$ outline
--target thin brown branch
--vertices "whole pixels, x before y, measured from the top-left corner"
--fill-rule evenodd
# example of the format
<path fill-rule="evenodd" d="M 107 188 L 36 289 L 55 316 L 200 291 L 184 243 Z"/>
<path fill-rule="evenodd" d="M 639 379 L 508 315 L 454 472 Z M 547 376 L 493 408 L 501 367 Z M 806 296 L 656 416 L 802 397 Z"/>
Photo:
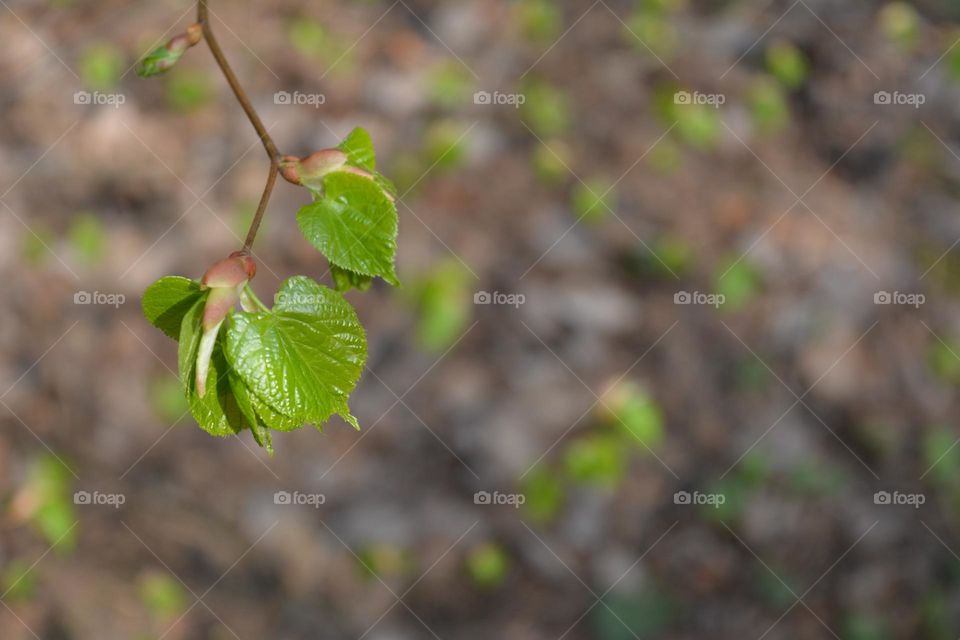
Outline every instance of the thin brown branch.
<path fill-rule="evenodd" d="M 204 38 L 216 62 L 259 137 L 270 159 L 270 169 L 264 191 L 246 237 L 243 249 L 248 251 L 252 246 L 274 188 L 280 161 L 280 154 L 274 142 L 225 57 L 210 24 L 208 5 L 208 0 L 198 0 L 197 11 L 197 21 L 201 25 Z"/>

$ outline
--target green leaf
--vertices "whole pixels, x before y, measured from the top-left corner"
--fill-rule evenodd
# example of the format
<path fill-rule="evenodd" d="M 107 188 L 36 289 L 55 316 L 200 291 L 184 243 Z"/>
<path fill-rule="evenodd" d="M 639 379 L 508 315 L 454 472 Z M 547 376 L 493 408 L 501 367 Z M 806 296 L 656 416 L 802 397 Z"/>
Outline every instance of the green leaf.
<path fill-rule="evenodd" d="M 336 266 L 367 276 L 379 276 L 394 286 L 399 285 L 394 266 L 398 220 L 395 206 L 376 183 L 365 177 L 343 172 L 334 172 L 324 177 L 324 194 L 313 203 L 302 208 L 297 217 L 303 235 Z"/>
<path fill-rule="evenodd" d="M 398 196 L 398 192 L 394 183 L 390 180 L 378 172 L 374 172 L 374 182 L 387 194 L 395 201 Z"/>
<path fill-rule="evenodd" d="M 206 300 L 206 296 L 199 297 L 184 315 L 181 324 L 179 335 L 178 358 L 178 369 L 181 381 L 187 391 L 191 388 L 193 377 L 193 372 L 202 334 L 202 316 Z"/>
<path fill-rule="evenodd" d="M 238 403 L 234 387 L 234 377 L 230 375 L 230 368 L 223 354 L 222 336 L 216 341 L 210 360 L 206 381 L 207 392 L 201 398 L 197 392 L 195 376 L 196 361 L 202 335 L 202 316 L 206 300 L 201 298 L 186 314 L 182 323 L 178 356 L 180 374 L 193 417 L 202 429 L 215 436 L 229 436 L 251 427 Z"/>
<path fill-rule="evenodd" d="M 260 400 L 275 412 L 299 422 L 321 423 L 337 412 L 356 427 L 356 422 L 350 414 L 345 400 L 358 382 L 366 357 L 366 337 L 352 306 L 338 293 L 302 276 L 297 276 L 285 282 L 277 296 L 277 303 L 272 312 L 254 313 L 236 312 L 231 315 L 226 340 L 227 357 L 241 379 Z"/>
<path fill-rule="evenodd" d="M 148 321 L 167 335 L 176 340 L 180 337 L 181 324 L 184 316 L 203 294 L 198 282 L 178 276 L 166 276 L 158 280 L 147 288 L 142 299 L 142 306 L 143 312 Z"/>
<path fill-rule="evenodd" d="M 235 397 L 238 408 L 247 424 L 251 430 L 254 438 L 258 445 L 266 449 L 269 454 L 273 455 L 274 451 L 268 426 L 258 418 L 257 411 L 258 403 L 255 402 L 254 397 L 235 371 L 230 369 L 229 375 L 231 387 Z"/>
<path fill-rule="evenodd" d="M 251 393 L 250 396 L 254 410 L 259 422 L 262 426 L 272 430 L 284 432 L 292 431 L 303 427 L 303 421 L 286 416 L 277 412 L 257 396 Z"/>
<path fill-rule="evenodd" d="M 247 421 L 238 401 L 237 386 L 243 391 L 242 386 L 234 383 L 239 380 L 232 375 L 229 365 L 223 354 L 222 344 L 218 342 L 211 358 L 207 381 L 207 391 L 203 397 L 199 397 L 194 384 L 189 396 L 192 414 L 202 428 L 213 436 L 227 436 L 236 434 L 246 428 L 252 428 L 251 423 Z"/>
<path fill-rule="evenodd" d="M 375 153 L 372 140 L 368 132 L 362 128 L 357 127 L 336 147 L 347 154 L 348 162 L 353 165 L 371 172 L 375 172 Z"/>
<path fill-rule="evenodd" d="M 161 74 L 167 71 L 175 65 L 183 55 L 186 49 L 184 48 L 177 48 L 171 49 L 165 44 L 154 49 L 142 60 L 137 70 L 138 75 L 145 78 Z"/>
<path fill-rule="evenodd" d="M 370 287 L 372 283 L 372 278 L 331 264 L 330 270 L 338 291 L 345 292 L 353 288 L 363 291 L 367 291 Z"/>

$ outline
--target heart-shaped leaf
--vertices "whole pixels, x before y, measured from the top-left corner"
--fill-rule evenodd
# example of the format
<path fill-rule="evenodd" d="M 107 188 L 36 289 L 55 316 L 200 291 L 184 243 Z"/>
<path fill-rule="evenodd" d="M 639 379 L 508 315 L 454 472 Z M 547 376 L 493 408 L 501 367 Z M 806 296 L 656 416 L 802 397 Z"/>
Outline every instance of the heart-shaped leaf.
<path fill-rule="evenodd" d="M 374 181 L 366 177 L 345 172 L 335 172 L 325 176 L 323 194 L 313 203 L 302 208 L 297 217 L 300 228 L 306 238 L 336 266 L 365 276 L 378 276 L 395 286 L 399 285 L 394 266 L 398 221 L 395 205 Z"/>
<path fill-rule="evenodd" d="M 226 337 L 226 357 L 251 392 L 276 413 L 299 422 L 321 423 L 336 412 L 355 425 L 345 400 L 358 382 L 366 357 L 366 337 L 352 306 L 338 293 L 300 275 L 285 282 L 277 296 L 277 303 L 273 311 L 258 313 L 236 312 L 230 316 Z"/>

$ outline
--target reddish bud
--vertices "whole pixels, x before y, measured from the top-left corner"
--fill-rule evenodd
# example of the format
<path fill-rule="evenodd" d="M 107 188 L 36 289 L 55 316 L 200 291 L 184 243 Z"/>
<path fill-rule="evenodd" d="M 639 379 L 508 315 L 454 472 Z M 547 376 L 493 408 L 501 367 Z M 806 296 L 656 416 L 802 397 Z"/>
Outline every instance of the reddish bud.
<path fill-rule="evenodd" d="M 292 184 L 299 185 L 301 184 L 298 168 L 300 162 L 300 158 L 293 156 L 283 156 L 280 160 L 280 173 L 283 178 Z"/>
<path fill-rule="evenodd" d="M 209 330 L 221 322 L 240 299 L 240 295 L 236 288 L 215 288 L 210 291 L 205 304 L 202 323 L 205 331 Z"/>
<path fill-rule="evenodd" d="M 199 43 L 203 37 L 202 25 L 199 23 L 194 23 L 187 28 L 186 34 L 190 46 L 193 46 Z"/>
<path fill-rule="evenodd" d="M 227 258 L 217 262 L 206 271 L 201 281 L 204 286 L 212 288 L 236 288 L 254 277 L 256 272 L 256 264 L 246 251 L 238 251 L 233 253 Z"/>
<path fill-rule="evenodd" d="M 348 155 L 338 148 L 330 148 L 318 151 L 302 159 L 292 156 L 284 156 L 280 159 L 279 168 L 281 176 L 289 182 L 316 190 L 323 189 L 323 178 L 332 172 L 339 171 L 358 175 L 376 182 L 376 176 L 371 172 L 348 163 Z M 393 202 L 395 197 L 384 188 L 383 193 Z"/>
<path fill-rule="evenodd" d="M 209 291 L 204 307 L 202 322 L 203 333 L 198 350 L 196 362 L 196 389 L 202 398 L 206 392 L 206 385 L 210 362 L 217 335 L 224 320 L 240 299 L 242 290 L 249 280 L 255 276 L 257 266 L 247 251 L 235 251 L 226 258 L 212 265 L 203 276 L 202 283 Z"/>
<path fill-rule="evenodd" d="M 300 173 L 303 178 L 319 178 L 332 171 L 340 169 L 346 165 L 348 158 L 344 152 L 338 149 L 332 148 L 318 151 L 303 159 L 300 163 Z"/>

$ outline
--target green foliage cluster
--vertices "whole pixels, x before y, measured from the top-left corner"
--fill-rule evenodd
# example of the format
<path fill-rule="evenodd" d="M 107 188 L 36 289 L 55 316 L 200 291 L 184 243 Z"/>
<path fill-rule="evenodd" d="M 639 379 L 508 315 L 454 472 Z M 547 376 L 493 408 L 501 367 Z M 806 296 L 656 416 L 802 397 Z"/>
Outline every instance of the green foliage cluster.
<path fill-rule="evenodd" d="M 179 343 L 178 363 L 182 387 L 192 413 L 201 428 L 214 436 L 229 436 L 249 428 L 259 445 L 272 452 L 271 431 L 291 431 L 309 423 L 318 427 L 336 413 L 359 429 L 346 401 L 358 382 L 367 357 L 366 336 L 354 310 L 341 293 L 352 288 L 367 290 L 375 276 L 399 286 L 394 266 L 398 223 L 393 186 L 376 171 L 374 150 L 369 134 L 357 128 L 336 149 L 346 162 L 311 174 L 304 172 L 301 183 L 312 193 L 314 201 L 301 209 L 296 219 L 306 239 L 327 257 L 336 289 L 328 288 L 305 276 L 294 276 L 283 283 L 271 308 L 262 303 L 250 289 L 247 277 L 223 287 L 172 275 L 162 278 L 146 289 L 142 305 L 146 319 Z M 225 299 L 229 303 L 212 323 L 209 317 Z M 241 310 L 235 310 L 232 295 L 240 302 Z"/>

